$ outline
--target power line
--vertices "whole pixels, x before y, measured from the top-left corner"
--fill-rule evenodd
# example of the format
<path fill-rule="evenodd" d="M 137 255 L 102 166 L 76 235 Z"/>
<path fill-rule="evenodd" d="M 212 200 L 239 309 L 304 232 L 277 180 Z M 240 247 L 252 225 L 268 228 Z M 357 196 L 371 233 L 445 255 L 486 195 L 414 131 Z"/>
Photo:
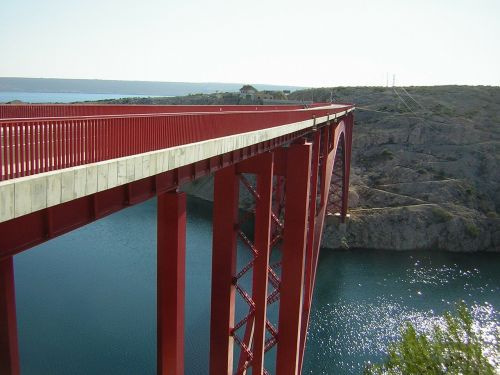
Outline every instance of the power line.
<path fill-rule="evenodd" d="M 387 111 L 383 111 L 371 109 L 365 107 L 361 107 L 356 105 L 356 110 L 359 110 L 373 112 L 387 114 L 395 114 L 395 113 Z"/>
<path fill-rule="evenodd" d="M 413 96 L 409 94 L 407 90 L 403 87 L 400 88 L 407 94 L 405 95 L 409 96 L 420 108 L 425 110 L 425 107 L 419 102 L 414 98 L 413 97 Z"/>
<path fill-rule="evenodd" d="M 406 102 L 400 95 L 397 91 L 395 87 L 393 87 L 393 90 L 398 97 L 403 103 L 412 113 L 416 115 L 416 114 L 410 107 Z"/>

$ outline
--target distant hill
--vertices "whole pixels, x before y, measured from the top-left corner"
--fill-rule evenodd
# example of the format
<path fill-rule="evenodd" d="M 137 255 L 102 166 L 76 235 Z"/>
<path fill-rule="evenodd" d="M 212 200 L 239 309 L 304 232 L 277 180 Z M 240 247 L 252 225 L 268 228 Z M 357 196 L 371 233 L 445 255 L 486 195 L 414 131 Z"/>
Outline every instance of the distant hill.
<path fill-rule="evenodd" d="M 243 83 L 206 83 L 172 82 L 134 81 L 107 80 L 75 79 L 35 78 L 0 77 L 0 91 L 30 92 L 65 93 L 121 94 L 130 95 L 173 96 L 180 96 L 198 93 L 213 93 L 217 91 L 226 92 L 234 92 L 239 90 L 243 85 Z M 259 90 L 288 90 L 293 91 L 302 88 L 295 86 L 286 86 L 259 84 L 252 84 Z"/>

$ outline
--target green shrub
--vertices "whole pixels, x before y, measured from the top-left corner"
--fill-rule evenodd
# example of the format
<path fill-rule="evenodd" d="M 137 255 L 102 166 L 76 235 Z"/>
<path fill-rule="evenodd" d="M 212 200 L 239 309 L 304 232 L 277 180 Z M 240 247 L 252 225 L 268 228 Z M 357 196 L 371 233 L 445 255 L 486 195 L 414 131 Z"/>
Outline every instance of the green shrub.
<path fill-rule="evenodd" d="M 475 224 L 471 223 L 467 223 L 466 226 L 466 231 L 468 235 L 474 238 L 478 237 L 480 233 L 480 231 L 478 227 Z"/>
<path fill-rule="evenodd" d="M 434 325 L 432 334 L 428 336 L 417 333 L 415 328 L 411 323 L 407 322 L 399 341 L 389 345 L 387 358 L 383 363 L 371 365 L 365 369 L 365 375 L 433 375 L 448 374 L 479 375 L 495 375 L 495 370 L 485 357 L 483 349 L 485 345 L 481 338 L 473 329 L 473 320 L 466 306 L 462 303 L 457 308 L 456 314 L 445 313 L 444 317 L 445 323 L 443 328 Z"/>
<path fill-rule="evenodd" d="M 453 216 L 450 213 L 439 207 L 434 207 L 432 210 L 433 213 L 436 218 L 437 218 L 439 222 L 446 222 L 451 220 Z"/>
<path fill-rule="evenodd" d="M 393 152 L 386 148 L 384 148 L 381 153 L 381 156 L 386 159 L 392 160 L 394 157 L 394 156 Z"/>
<path fill-rule="evenodd" d="M 453 116 L 455 112 L 455 110 L 446 106 L 441 104 L 434 105 L 431 109 L 434 114 L 444 115 L 449 116 Z"/>
<path fill-rule="evenodd" d="M 473 109 L 466 111 L 464 114 L 465 117 L 471 119 L 477 115 L 480 111 L 476 109 Z"/>

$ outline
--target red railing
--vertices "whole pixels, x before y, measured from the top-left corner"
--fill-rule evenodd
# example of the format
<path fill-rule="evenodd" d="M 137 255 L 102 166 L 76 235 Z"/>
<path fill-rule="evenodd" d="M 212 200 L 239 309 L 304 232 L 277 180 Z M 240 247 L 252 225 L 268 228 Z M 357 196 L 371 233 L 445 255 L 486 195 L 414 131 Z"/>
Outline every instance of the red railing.
<path fill-rule="evenodd" d="M 54 117 L 93 116 L 104 115 L 139 114 L 164 113 L 209 112 L 248 111 L 294 110 L 304 108 L 304 106 L 292 105 L 266 105 L 256 106 L 247 105 L 243 106 L 237 105 L 202 105 L 198 106 L 180 105 L 118 105 L 62 104 L 18 104 L 0 105 L 0 119 L 15 118 Z M 328 104 L 318 103 L 310 106 L 312 108 Z"/>
<path fill-rule="evenodd" d="M 264 110 L 260 108 L 247 111 L 230 111 L 236 107 L 221 107 L 224 111 L 200 113 L 199 107 L 178 107 L 189 108 L 189 113 L 120 115 L 113 115 L 12 119 L 0 119 L 0 181 L 91 163 L 222 137 L 296 122 L 340 112 L 352 107 L 348 104 L 344 107 L 297 109 Z M 71 111 L 71 106 L 60 106 L 67 111 Z M 120 106 L 123 112 L 126 106 Z"/>

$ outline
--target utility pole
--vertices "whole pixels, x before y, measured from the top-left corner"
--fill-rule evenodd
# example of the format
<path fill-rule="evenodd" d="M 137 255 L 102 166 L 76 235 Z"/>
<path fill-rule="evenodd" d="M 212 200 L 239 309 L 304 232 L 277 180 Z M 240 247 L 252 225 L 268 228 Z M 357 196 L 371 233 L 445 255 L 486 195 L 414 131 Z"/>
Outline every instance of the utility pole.
<path fill-rule="evenodd" d="M 388 87 L 389 78 L 389 74 L 387 71 L 386 76 L 386 87 Z"/>
<path fill-rule="evenodd" d="M 394 75 L 393 73 L 393 82 L 392 86 L 395 87 L 396 77 L 395 73 Z"/>

